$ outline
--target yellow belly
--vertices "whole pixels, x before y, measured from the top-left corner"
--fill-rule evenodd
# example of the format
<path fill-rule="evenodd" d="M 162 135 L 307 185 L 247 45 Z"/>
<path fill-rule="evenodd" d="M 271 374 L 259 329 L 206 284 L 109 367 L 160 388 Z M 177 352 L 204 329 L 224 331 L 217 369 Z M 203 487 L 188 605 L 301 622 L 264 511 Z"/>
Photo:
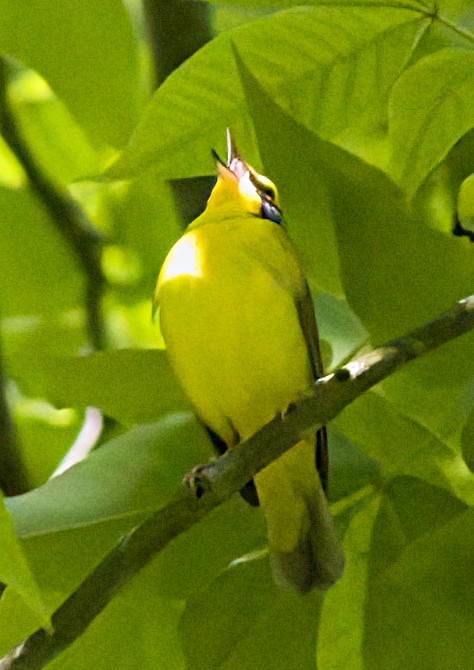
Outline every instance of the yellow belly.
<path fill-rule="evenodd" d="M 283 233 L 272 222 L 243 219 L 191 229 L 172 249 L 160 275 L 158 293 L 161 328 L 175 372 L 200 417 L 230 446 L 250 436 L 278 412 L 283 412 L 311 383 L 310 367 L 305 343 L 292 293 L 292 286 L 301 279 L 297 260 L 281 242 Z M 251 237 L 247 239 L 249 225 L 254 226 Z"/>

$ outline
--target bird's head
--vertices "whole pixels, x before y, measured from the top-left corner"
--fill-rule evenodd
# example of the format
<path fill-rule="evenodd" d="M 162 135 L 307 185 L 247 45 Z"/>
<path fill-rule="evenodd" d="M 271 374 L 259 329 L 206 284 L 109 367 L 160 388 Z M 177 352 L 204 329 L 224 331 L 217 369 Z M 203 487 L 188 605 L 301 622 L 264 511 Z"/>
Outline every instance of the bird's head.
<path fill-rule="evenodd" d="M 282 219 L 282 213 L 280 208 L 278 192 L 273 182 L 266 177 L 257 173 L 253 168 L 240 157 L 229 130 L 227 130 L 227 144 L 228 154 L 226 164 L 215 151 L 212 152 L 217 164 L 218 174 L 217 181 L 208 202 L 208 207 L 219 209 L 223 214 L 226 210 L 233 215 L 240 213 L 247 213 L 280 224 Z"/>

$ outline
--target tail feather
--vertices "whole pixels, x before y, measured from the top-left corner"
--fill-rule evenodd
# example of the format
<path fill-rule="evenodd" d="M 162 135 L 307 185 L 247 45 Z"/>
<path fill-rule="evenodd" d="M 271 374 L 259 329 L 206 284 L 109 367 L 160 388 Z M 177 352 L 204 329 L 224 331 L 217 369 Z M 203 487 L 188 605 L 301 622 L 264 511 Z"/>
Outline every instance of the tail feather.
<path fill-rule="evenodd" d="M 275 580 L 280 587 L 285 590 L 296 590 L 304 593 L 314 588 L 326 590 L 342 576 L 344 565 L 344 556 L 341 544 L 336 532 L 324 492 L 320 487 L 313 501 L 308 501 L 308 509 L 311 520 L 310 528 L 302 534 L 297 545 L 292 552 L 284 552 L 270 547 L 270 560 Z"/>
<path fill-rule="evenodd" d="M 324 590 L 328 588 L 343 574 L 344 558 L 341 544 L 336 532 L 327 501 L 314 466 L 314 442 L 302 441 L 257 475 L 255 479 L 260 500 L 267 521 L 270 551 L 270 560 L 276 583 L 283 589 L 306 592 L 313 588 Z"/>

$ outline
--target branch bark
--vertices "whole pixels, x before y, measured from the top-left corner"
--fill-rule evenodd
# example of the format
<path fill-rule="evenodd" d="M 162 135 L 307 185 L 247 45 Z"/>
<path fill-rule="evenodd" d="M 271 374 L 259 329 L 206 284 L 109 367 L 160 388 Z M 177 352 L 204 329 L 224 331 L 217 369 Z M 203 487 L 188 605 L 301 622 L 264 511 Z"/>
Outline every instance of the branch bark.
<path fill-rule="evenodd" d="M 1 670 L 18 669 L 38 670 L 66 649 L 87 627 L 126 583 L 174 538 L 188 529 L 212 509 L 236 492 L 259 471 L 295 444 L 304 429 L 321 426 L 336 417 L 342 409 L 364 392 L 390 375 L 410 361 L 469 331 L 474 329 L 474 295 L 461 301 L 429 323 L 369 353 L 354 359 L 333 373 L 316 381 L 312 388 L 312 394 L 290 408 L 285 417 L 277 416 L 251 438 L 218 459 L 189 473 L 172 500 L 141 525 L 126 535 L 79 587 L 52 616 L 53 635 L 39 630 L 0 663 Z"/>

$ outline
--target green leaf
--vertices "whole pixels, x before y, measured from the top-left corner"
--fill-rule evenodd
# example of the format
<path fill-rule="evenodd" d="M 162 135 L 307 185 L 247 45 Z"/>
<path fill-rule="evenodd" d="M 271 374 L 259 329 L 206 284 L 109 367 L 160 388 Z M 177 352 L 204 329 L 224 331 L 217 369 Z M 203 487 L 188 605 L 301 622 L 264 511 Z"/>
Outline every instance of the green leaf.
<path fill-rule="evenodd" d="M 267 544 L 265 521 L 261 510 L 246 503 L 240 495 L 236 495 L 210 513 L 201 521 L 184 534 L 173 540 L 154 560 L 155 570 L 155 583 L 162 597 L 178 599 L 193 597 L 196 592 L 206 588 L 231 562 L 239 559 L 242 555 L 259 549 Z"/>
<path fill-rule="evenodd" d="M 381 7 L 348 7 L 343 11 L 338 7 L 304 7 L 279 12 L 245 24 L 216 38 L 187 61 L 170 76 L 157 91 L 123 154 L 105 175 L 113 180 L 130 177 L 155 165 L 162 175 L 172 178 L 212 173 L 210 149 L 222 135 L 223 128 L 231 125 L 238 136 L 249 135 L 249 119 L 243 115 L 243 96 L 236 80 L 236 69 L 232 49 L 233 44 L 244 62 L 272 99 L 305 125 L 326 137 L 338 137 L 341 132 L 353 127 L 363 127 L 365 132 L 380 131 L 381 118 L 385 117 L 388 91 L 411 55 L 420 36 L 429 24 L 424 14 L 404 9 Z"/>
<path fill-rule="evenodd" d="M 33 4 L 26 0 L 3 0 L 2 5 L 2 20 L 0 24 L 0 49 L 24 62 L 42 75 L 61 98 L 94 140 L 121 146 L 125 142 L 136 120 L 138 96 L 137 47 L 129 17 L 123 4 L 112 0 L 104 0 L 99 3 L 89 0 L 64 0 L 53 7 L 48 0 L 36 0 Z"/>
<path fill-rule="evenodd" d="M 466 504 L 455 497 L 451 496 L 444 490 L 413 477 L 400 476 L 393 479 L 383 487 L 383 497 L 373 531 L 370 563 L 372 583 L 376 584 L 378 578 L 398 560 L 408 546 L 424 535 L 432 532 L 466 510 Z"/>
<path fill-rule="evenodd" d="M 365 602 L 369 576 L 369 560 L 373 526 L 380 506 L 380 498 L 371 492 L 355 504 L 351 512 L 351 517 L 344 539 L 344 552 L 347 560 L 343 577 L 329 590 L 324 600 L 318 632 L 317 661 L 319 667 L 323 667 L 327 670 L 340 670 L 340 668 L 351 668 L 351 670 L 363 670 L 365 666 L 362 653 L 364 637 Z"/>
<path fill-rule="evenodd" d="M 380 469 L 377 461 L 369 457 L 345 436 L 337 430 L 335 426 L 331 423 L 328 427 L 330 458 L 329 481 L 328 497 L 330 501 L 339 501 L 380 480 Z"/>
<path fill-rule="evenodd" d="M 185 472 L 198 463 L 208 461 L 210 448 L 207 437 L 190 415 L 172 415 L 155 424 L 138 426 L 120 437 L 104 445 L 87 459 L 39 488 L 21 496 L 9 498 L 6 502 L 24 551 L 38 581 L 49 612 L 53 612 L 110 550 L 122 535 L 138 524 L 168 500 L 178 487 Z M 0 650 L 6 651 L 41 625 L 10 587 L 0 601 L 0 618 L 9 622 L 0 629 Z M 189 565 L 200 577 L 223 567 L 222 561 L 231 560 L 238 554 L 239 540 L 243 534 L 239 534 L 229 542 L 216 538 L 222 548 L 216 554 L 217 567 L 209 568 L 202 561 L 192 562 L 193 552 L 185 545 Z M 162 591 L 180 592 L 187 581 L 172 576 L 177 565 L 173 562 L 173 570 L 160 572 L 169 577 L 159 584 Z M 255 521 L 244 523 L 241 518 L 236 525 L 248 530 L 255 526 Z M 171 550 L 180 556 L 179 543 Z M 159 558 L 167 565 L 166 551 Z M 255 532 L 249 534 L 250 542 L 254 542 Z"/>
<path fill-rule="evenodd" d="M 458 26 L 468 28 L 473 25 L 472 16 L 472 0 L 440 0 L 438 7 L 442 14 L 442 18 L 456 21 Z"/>
<path fill-rule="evenodd" d="M 318 168 L 314 163 L 311 144 L 307 142 L 306 132 L 290 121 L 278 106 L 274 104 L 236 52 L 235 56 L 239 73 L 250 115 L 253 119 L 259 151 L 265 166 L 265 170 L 278 185 L 288 230 L 302 258 L 302 263 L 310 285 L 324 291 L 332 293 L 341 293 L 342 289 L 339 276 L 339 263 L 331 209 L 330 195 L 326 184 L 319 174 Z M 322 319 L 329 312 L 321 305 Z M 275 136 L 281 138 L 275 146 Z M 302 184 L 311 187 L 302 189 Z M 316 306 L 318 314 L 320 306 Z M 290 124 L 287 129 L 285 123 Z"/>
<path fill-rule="evenodd" d="M 12 588 L 21 598 L 29 610 L 30 617 L 33 613 L 37 625 L 48 626 L 49 619 L 46 614 L 45 605 L 34 576 L 31 571 L 21 547 L 14 533 L 11 519 L 4 505 L 3 500 L 0 496 L 0 536 L 1 540 L 0 557 L 0 582 Z"/>
<path fill-rule="evenodd" d="M 360 163 L 359 168 L 360 181 L 358 187 L 353 164 L 350 168 L 352 173 L 339 182 L 345 193 L 336 204 L 335 223 L 344 286 L 349 304 L 363 322 L 375 343 L 381 343 L 404 333 L 430 319 L 461 298 L 470 294 L 474 280 L 474 267 L 465 246 L 428 226 L 426 220 L 417 219 L 406 207 L 403 196 L 390 181 L 380 173 Z M 347 168 L 351 163 L 344 158 Z"/>
<path fill-rule="evenodd" d="M 15 523 L 16 532 L 21 536 L 70 529 L 111 519 L 139 516 L 156 510 L 168 500 L 178 487 L 185 473 L 197 464 L 209 459 L 210 447 L 207 435 L 191 414 L 172 414 L 155 423 L 137 426 L 119 437 L 103 445 L 86 459 L 59 476 L 49 480 L 46 484 L 21 496 L 9 498 L 6 503 Z"/>
<path fill-rule="evenodd" d="M 390 134 L 393 147 L 392 169 L 396 177 L 408 192 L 412 195 L 433 168 L 445 158 L 448 152 L 459 139 L 474 126 L 474 52 L 466 49 L 445 49 L 421 60 L 402 74 L 393 87 L 390 106 L 391 111 Z"/>
<path fill-rule="evenodd" d="M 33 195 L 27 190 L 8 190 L 0 187 L 0 209 L 2 213 L 0 256 L 0 299 L 2 318 L 19 315 L 54 315 L 78 305 L 81 298 L 81 281 L 74 259 L 44 209 Z"/>
<path fill-rule="evenodd" d="M 33 156 L 39 160 L 44 171 L 60 184 L 67 184 L 86 175 L 97 174 L 103 169 L 106 157 L 110 160 L 110 151 L 101 150 L 88 141 L 87 136 L 60 98 L 56 97 L 48 88 L 40 76 L 31 70 L 18 72 L 9 89 L 11 111 L 23 140 L 29 148 Z"/>
<path fill-rule="evenodd" d="M 182 393 L 169 366 L 166 352 L 162 350 L 115 350 L 96 353 L 87 357 L 51 358 L 35 361 L 25 361 L 22 368 L 16 372 L 21 383 L 23 379 L 30 394 L 44 397 L 58 406 L 94 406 L 100 408 L 107 414 L 124 423 L 136 423 L 150 421 L 169 412 L 189 408 L 189 404 Z"/>
<path fill-rule="evenodd" d="M 474 336 L 470 334 L 445 345 L 439 350 L 433 352 L 428 356 L 414 362 L 383 382 L 382 386 L 385 398 L 395 404 L 398 411 L 418 422 L 459 452 L 461 431 L 473 408 L 474 360 Z"/>
<path fill-rule="evenodd" d="M 316 293 L 314 303 L 320 337 L 330 343 L 332 351 L 332 358 L 330 368 L 335 368 L 352 356 L 368 341 L 368 334 L 358 318 L 350 308 L 345 300 L 323 293 Z"/>
<path fill-rule="evenodd" d="M 474 513 L 470 508 L 443 525 L 422 535 L 408 546 L 391 567 L 383 572 L 373 581 L 366 606 L 367 619 L 364 644 L 364 656 L 367 668 L 393 670 L 403 667 L 409 670 L 428 668 L 443 670 L 447 668 L 467 668 L 471 663 L 474 650 L 473 638 L 471 634 L 474 624 L 472 605 L 474 594 L 472 575 L 472 535 L 474 531 Z"/>
<path fill-rule="evenodd" d="M 156 570 L 151 564 L 143 570 L 128 584 L 121 591 L 119 596 L 111 601 L 105 610 L 65 652 L 48 664 L 48 670 L 84 670 L 94 658 L 94 666 L 103 670 L 134 670 L 139 667 L 145 670 L 184 670 L 185 666 L 179 641 L 178 626 L 183 606 L 180 602 L 161 599 L 155 587 Z"/>
<path fill-rule="evenodd" d="M 176 490 L 183 476 L 192 466 L 209 459 L 209 443 L 207 437 L 191 416 L 173 415 L 155 424 L 138 426 L 126 434 L 104 445 L 86 460 L 41 487 L 22 496 L 8 499 L 7 503 L 29 559 L 44 591 L 50 611 L 54 610 L 80 582 L 122 535 L 167 501 Z M 168 546 L 155 560 L 154 583 L 158 593 L 168 598 L 182 597 L 202 586 L 239 555 L 265 543 L 265 525 L 260 511 L 249 506 L 238 495 Z M 16 616 L 0 635 L 0 645 L 11 646 L 21 630 L 24 636 L 36 627 L 18 600 L 10 597 L 0 608 L 0 616 Z"/>
<path fill-rule="evenodd" d="M 457 217 L 462 225 L 462 226 L 471 229 L 474 233 L 474 174 L 470 174 L 461 184 L 458 195 L 457 208 Z"/>
<path fill-rule="evenodd" d="M 293 667 L 303 670 L 314 668 L 314 652 L 317 620 L 322 597 L 316 593 L 303 597 L 297 594 L 276 592 L 271 578 L 268 561 L 249 557 L 226 570 L 203 591 L 198 592 L 187 601 L 180 627 L 183 647 L 189 666 L 199 670 L 238 670 L 270 667 L 278 670 Z"/>
<path fill-rule="evenodd" d="M 374 392 L 368 392 L 351 404 L 335 419 L 334 424 L 351 442 L 355 444 L 366 454 L 380 463 L 382 474 L 387 477 L 403 474 L 415 476 L 433 485 L 444 488 L 458 496 L 462 500 L 473 502 L 473 493 L 474 475 L 470 473 L 460 455 L 421 425 L 403 416 L 384 398 Z"/>
<path fill-rule="evenodd" d="M 308 275 L 332 290 L 341 280 L 349 304 L 375 342 L 383 343 L 430 319 L 462 297 L 470 294 L 474 281 L 474 268 L 468 247 L 430 227 L 425 219 L 415 217 L 406 204 L 403 194 L 392 181 L 381 172 L 332 144 L 321 140 L 291 119 L 263 90 L 249 72 L 241 67 L 247 82 L 246 93 L 263 158 L 270 174 L 278 178 L 283 200 L 288 199 L 285 189 L 289 189 L 288 200 L 308 202 L 306 216 L 291 221 L 290 231 L 298 242 L 298 227 L 304 226 L 306 237 L 312 236 L 313 263 Z M 270 150 L 275 136 L 284 138 L 278 148 Z M 317 201 L 318 197 L 324 201 L 323 208 Z"/>
<path fill-rule="evenodd" d="M 373 634 L 373 618 L 378 615 L 383 617 L 391 605 L 380 591 L 380 586 L 399 560 L 423 537 L 431 537 L 436 528 L 441 529 L 455 519 L 462 519 L 466 506 L 457 499 L 448 495 L 445 491 L 414 478 L 397 477 L 384 487 L 382 493 L 375 493 L 368 489 L 363 495 L 353 499 L 352 505 L 343 504 L 345 510 L 336 517 L 341 522 L 346 516 L 347 528 L 344 539 L 344 549 L 346 556 L 346 565 L 343 577 L 327 593 L 323 605 L 318 633 L 317 661 L 319 665 L 336 670 L 342 667 L 366 669 L 367 665 L 367 638 L 370 645 L 376 645 L 381 659 L 385 642 L 389 638 L 393 655 L 398 644 L 400 648 L 399 654 L 405 659 L 405 635 L 393 638 L 389 626 L 377 624 L 377 629 L 384 628 L 383 633 Z M 397 586 L 402 592 L 410 581 L 405 574 Z M 427 664 L 408 666 L 404 662 L 404 667 L 429 667 L 430 658 L 427 654 Z M 419 629 L 415 625 L 413 640 L 415 644 Z M 438 584 L 435 588 L 443 591 L 443 587 Z M 385 667 L 384 661 L 380 661 L 379 667 Z M 373 663 L 369 667 L 378 667 Z"/>
<path fill-rule="evenodd" d="M 61 531 L 32 531 L 30 535 L 21 537 L 21 547 L 33 571 L 48 612 L 50 616 L 79 585 L 105 554 L 112 549 L 121 536 L 132 528 L 137 522 L 138 516 L 130 517 Z M 2 623 L 0 630 L 0 657 L 36 631 L 42 623 L 32 612 L 14 589 L 8 586 L 0 600 L 0 619 Z"/>

